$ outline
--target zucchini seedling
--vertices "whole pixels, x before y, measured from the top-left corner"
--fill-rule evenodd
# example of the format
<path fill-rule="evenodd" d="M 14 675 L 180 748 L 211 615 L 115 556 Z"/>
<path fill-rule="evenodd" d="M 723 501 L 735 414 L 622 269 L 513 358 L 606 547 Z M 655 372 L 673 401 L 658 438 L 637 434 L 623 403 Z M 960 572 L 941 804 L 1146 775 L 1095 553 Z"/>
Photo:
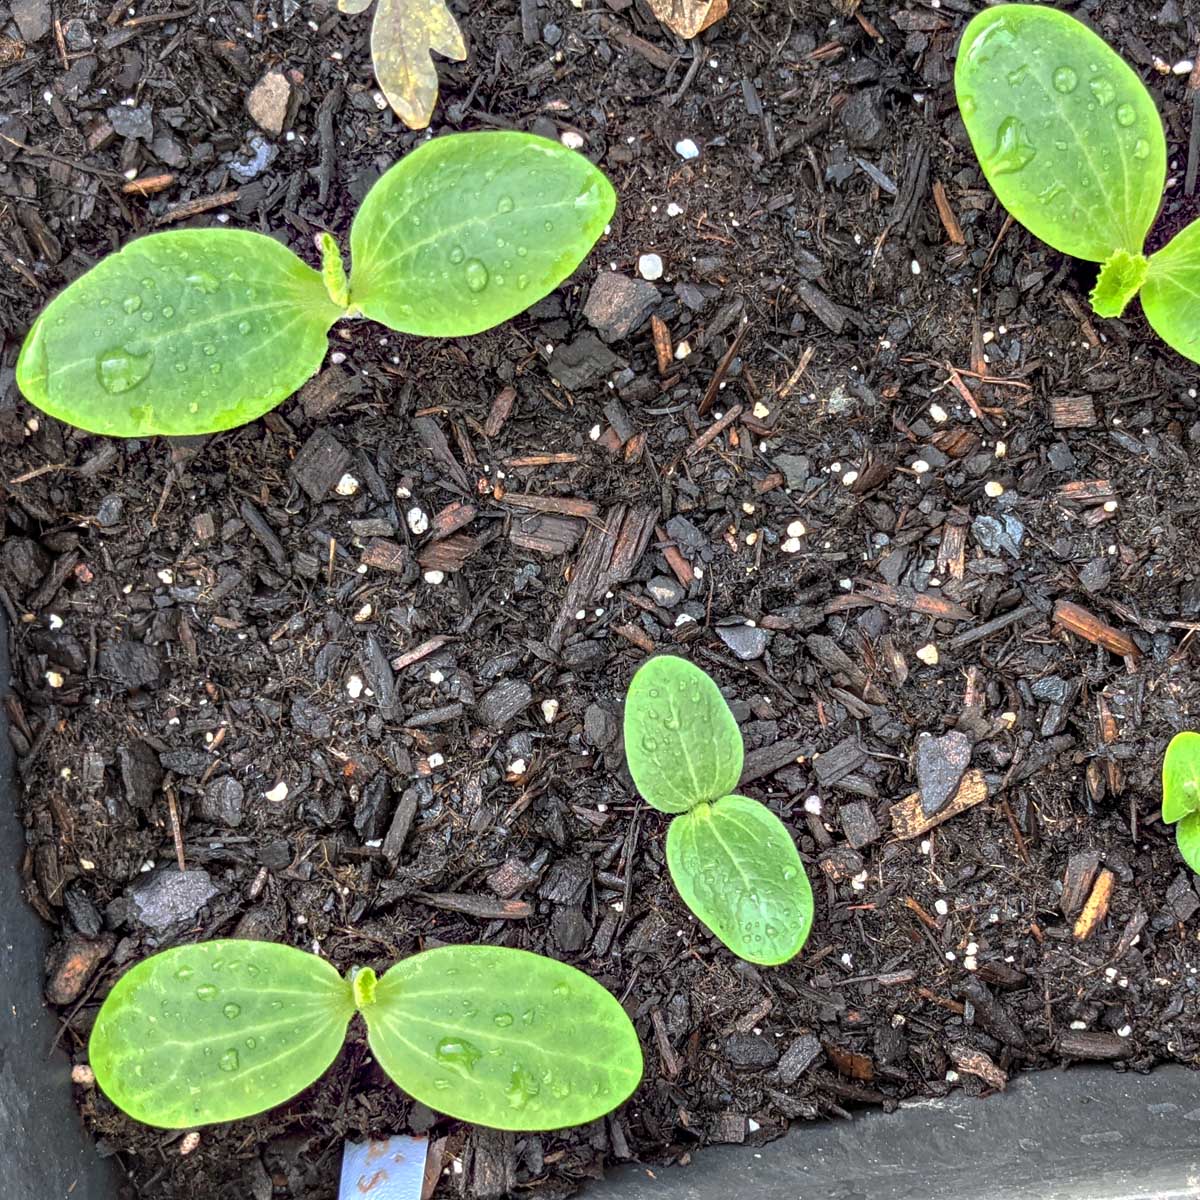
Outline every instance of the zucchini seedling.
<path fill-rule="evenodd" d="M 666 835 L 667 862 L 673 882 L 689 909 L 736 955 L 755 964 L 779 965 L 800 952 L 811 930 L 814 907 L 812 889 L 793 840 L 782 822 L 760 802 L 734 793 L 742 772 L 744 748 L 737 722 L 712 678 L 683 658 L 667 655 L 651 658 L 633 675 L 623 712 L 626 761 L 639 792 L 651 806 L 674 816 Z"/>
<path fill-rule="evenodd" d="M 456 134 L 430 140 L 391 168 L 371 188 L 353 220 L 350 235 L 352 270 L 348 278 L 335 240 L 322 235 L 322 272 L 315 271 L 279 242 L 259 233 L 225 229 L 183 230 L 146 235 L 101 261 L 52 300 L 32 326 L 17 361 L 17 382 L 25 398 L 42 410 L 89 432 L 124 437 L 209 434 L 253 421 L 290 396 L 321 367 L 330 328 L 342 318 L 365 316 L 403 334 L 456 338 L 497 326 L 546 296 L 576 269 L 605 228 L 615 209 L 615 192 L 606 177 L 587 159 L 555 142 L 516 131 Z"/>
<path fill-rule="evenodd" d="M 1200 874 L 1200 732 L 1181 732 L 1174 736 L 1168 746 L 1162 765 L 1162 820 L 1168 824 L 1175 824 L 1177 846 L 1186 863 L 1195 873 Z"/>
<path fill-rule="evenodd" d="M 1153 255 L 1144 254 L 1144 243 L 1161 204 L 1166 180 L 1167 150 L 1162 123 L 1149 91 L 1126 62 L 1082 22 L 1047 5 L 1003 4 L 980 11 L 967 25 L 960 44 L 955 71 L 955 88 L 960 111 L 983 173 L 1004 208 L 1037 238 L 1064 254 L 1102 264 L 1091 298 L 1093 310 L 1102 317 L 1119 317 L 1136 294 L 1153 329 L 1180 355 L 1200 362 L 1200 221 L 1191 222 Z"/>
<path fill-rule="evenodd" d="M 480 1125 L 509 1130 L 547 1130 L 588 1123 L 627 1100 L 640 1081 L 643 1064 L 637 1033 L 622 1006 L 604 987 L 571 966 L 521 950 L 481 945 L 446 946 L 414 954 L 377 976 L 369 966 L 355 969 L 347 979 L 317 955 L 276 943 L 226 939 L 168 949 L 135 965 L 118 980 L 101 1007 L 89 1040 L 89 1061 L 101 1089 L 117 1107 L 138 1121 L 162 1128 L 188 1128 L 247 1117 L 283 1103 L 317 1080 L 339 1055 L 350 1019 L 358 1012 L 366 1022 L 370 1049 L 384 1072 L 405 1091 L 431 1108 Z"/>

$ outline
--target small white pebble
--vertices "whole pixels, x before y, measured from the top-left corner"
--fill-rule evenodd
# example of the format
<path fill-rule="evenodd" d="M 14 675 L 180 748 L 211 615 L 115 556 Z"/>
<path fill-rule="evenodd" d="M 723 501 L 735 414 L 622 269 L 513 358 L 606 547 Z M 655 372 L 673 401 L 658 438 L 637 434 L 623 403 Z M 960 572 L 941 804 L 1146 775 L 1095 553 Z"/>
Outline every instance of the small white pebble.
<path fill-rule="evenodd" d="M 957 1071 L 952 1070 L 948 1070 L 945 1075 L 946 1082 L 951 1083 L 956 1083 L 959 1079 L 959 1075 Z"/>
<path fill-rule="evenodd" d="M 556 718 L 560 707 L 560 702 L 554 698 L 548 698 L 541 703 L 541 709 L 544 719 L 547 724 L 552 724 Z"/>
<path fill-rule="evenodd" d="M 781 548 L 784 553 L 793 554 L 798 552 L 802 549 L 802 544 L 799 538 L 792 537 L 785 540 L 782 544 Z"/>
<path fill-rule="evenodd" d="M 51 631 L 56 631 L 62 629 L 64 625 L 63 617 L 55 613 L 48 614 L 48 626 Z"/>
<path fill-rule="evenodd" d="M 747 1128 L 748 1132 L 753 1133 L 758 1131 L 762 1128 L 760 1124 L 752 1118 L 747 1118 Z"/>
<path fill-rule="evenodd" d="M 1173 64 L 1171 70 L 1174 75 L 1187 75 L 1191 73 L 1195 65 L 1193 59 L 1182 59 Z"/>
<path fill-rule="evenodd" d="M 675 144 L 675 150 L 678 155 L 685 160 L 693 160 L 699 157 L 700 151 L 695 141 L 689 138 L 679 140 Z"/>
<path fill-rule="evenodd" d="M 841 481 L 843 485 L 848 487 L 854 484 L 859 477 L 859 472 L 851 470 L 845 473 L 842 477 Z"/>
<path fill-rule="evenodd" d="M 915 276 L 919 276 L 921 272 L 921 268 L 919 262 L 915 259 L 913 259 L 910 264 L 911 273 Z"/>
<path fill-rule="evenodd" d="M 1005 489 L 1002 484 L 996 481 L 988 481 L 985 485 L 984 491 L 987 496 L 991 498 L 997 498 L 1004 494 Z"/>
<path fill-rule="evenodd" d="M 786 531 L 788 536 L 792 538 L 799 538 L 804 536 L 807 532 L 806 527 L 802 521 L 798 520 L 793 520 L 788 526 Z"/>
<path fill-rule="evenodd" d="M 849 953 L 843 953 L 841 956 L 841 960 L 842 964 L 848 967 L 852 967 L 852 955 Z"/>
<path fill-rule="evenodd" d="M 586 620 L 587 614 L 585 609 L 578 609 L 575 614 L 575 618 L 577 621 L 581 621 Z"/>
<path fill-rule="evenodd" d="M 593 441 L 598 441 L 602 434 L 602 430 L 600 424 L 595 424 L 589 432 L 589 439 Z"/>
<path fill-rule="evenodd" d="M 175 581 L 174 572 L 170 569 L 164 569 L 157 572 L 157 578 L 165 585 L 172 585 Z"/>
<path fill-rule="evenodd" d="M 965 970 L 971 971 L 975 971 L 978 965 L 977 958 L 973 955 L 967 954 L 963 960 L 963 966 Z"/>
<path fill-rule="evenodd" d="M 1125 1024 L 1117 1030 L 1118 1036 L 1122 1038 L 1129 1038 L 1132 1032 L 1132 1028 L 1129 1024 Z"/>
<path fill-rule="evenodd" d="M 428 674 L 428 681 L 435 686 L 439 685 L 443 682 L 445 677 L 442 671 L 438 669 L 435 669 Z"/>
<path fill-rule="evenodd" d="M 681 613 L 676 618 L 674 625 L 677 628 L 682 627 L 684 625 L 695 622 L 695 618 L 687 613 Z"/>
<path fill-rule="evenodd" d="M 364 687 L 364 683 L 362 678 L 356 674 L 349 677 L 346 684 L 346 690 L 351 699 L 357 700 L 362 694 Z"/>
<path fill-rule="evenodd" d="M 185 1135 L 180 1141 L 179 1146 L 179 1152 L 180 1156 L 185 1156 L 189 1155 L 197 1149 L 200 1144 L 201 1136 L 199 1132 L 193 1130 Z"/>
<path fill-rule="evenodd" d="M 406 521 L 411 533 L 418 536 L 428 531 L 430 524 L 429 516 L 418 506 L 414 506 L 406 513 Z"/>
<path fill-rule="evenodd" d="M 939 658 L 939 653 L 937 647 L 932 643 L 928 643 L 915 651 L 916 657 L 929 666 L 937 665 Z"/>
<path fill-rule="evenodd" d="M 997 442 L 994 450 L 994 454 L 997 459 L 1002 459 L 1006 456 L 1007 450 L 1007 445 L 1003 440 Z"/>
<path fill-rule="evenodd" d="M 949 911 L 948 902 L 944 899 L 939 898 L 935 903 L 935 910 L 939 916 L 947 916 Z"/>
<path fill-rule="evenodd" d="M 527 764 L 524 758 L 519 758 L 510 763 L 508 769 L 508 773 L 513 776 L 520 777 L 524 775 L 527 769 Z"/>
<path fill-rule="evenodd" d="M 439 585 L 444 582 L 445 575 L 442 570 L 432 569 L 424 572 L 423 578 L 426 583 L 435 586 Z"/>
<path fill-rule="evenodd" d="M 289 792 L 289 788 L 286 782 L 281 780 L 273 787 L 264 794 L 264 798 L 269 801 L 275 803 L 281 803 L 287 799 Z"/>
<path fill-rule="evenodd" d="M 1107 513 L 1113 513 L 1117 511 L 1118 507 L 1118 502 L 1115 500 L 1109 500 L 1103 504 L 1103 511 Z"/>
<path fill-rule="evenodd" d="M 666 213 L 670 218 L 675 218 L 683 214 L 684 210 L 680 205 L 674 202 L 667 204 Z"/>
<path fill-rule="evenodd" d="M 813 815 L 819 816 L 822 811 L 822 800 L 817 794 L 811 794 L 804 800 L 804 807 L 805 811 Z"/>
<path fill-rule="evenodd" d="M 362 624 L 369 620 L 373 614 L 373 607 L 369 602 L 364 604 L 353 614 L 353 620 L 357 623 Z"/>
<path fill-rule="evenodd" d="M 931 852 L 931 840 L 925 839 L 920 842 L 920 852 L 925 855 L 929 855 Z"/>
<path fill-rule="evenodd" d="M 951 951 L 946 951 L 945 956 L 946 960 L 952 962 L 957 960 L 957 956 L 955 952 Z"/>
<path fill-rule="evenodd" d="M 863 870 L 852 878 L 851 883 L 853 890 L 860 891 L 864 891 L 868 877 L 868 872 Z"/>
<path fill-rule="evenodd" d="M 692 349 L 689 341 L 685 339 L 677 345 L 674 356 L 677 361 L 682 361 L 691 355 Z"/>
<path fill-rule="evenodd" d="M 571 130 L 565 130 L 560 136 L 560 140 L 563 145 L 569 149 L 578 151 L 582 149 L 585 143 L 582 135 L 575 131 Z"/>
<path fill-rule="evenodd" d="M 764 419 L 770 415 L 770 409 L 760 401 L 756 401 L 752 411 L 754 417 L 760 420 Z"/>
<path fill-rule="evenodd" d="M 929 471 L 930 467 L 928 462 L 922 459 L 917 459 L 911 465 L 911 470 L 916 474 L 920 475 Z"/>
<path fill-rule="evenodd" d="M 1087 1023 L 1081 1020 L 1071 1021 L 1070 1027 L 1072 1030 L 1079 1031 L 1087 1030 Z"/>
<path fill-rule="evenodd" d="M 355 495 L 359 489 L 359 483 L 355 477 L 346 472 L 340 479 L 335 488 L 337 494 L 344 497 L 349 497 Z"/>
<path fill-rule="evenodd" d="M 642 278 L 648 281 L 656 281 L 662 278 L 664 271 L 664 265 L 661 256 L 655 253 L 645 253 L 638 258 L 638 271 Z"/>
<path fill-rule="evenodd" d="M 935 403 L 930 406 L 929 412 L 931 419 L 938 423 L 944 423 L 948 418 L 948 414 L 941 406 Z"/>
<path fill-rule="evenodd" d="M 432 752 L 427 759 L 427 764 L 430 769 L 437 769 L 444 765 L 445 761 L 444 756 L 439 752 Z"/>
<path fill-rule="evenodd" d="M 63 687 L 65 680 L 62 674 L 54 670 L 47 670 L 45 673 L 45 679 L 50 688 L 54 689 L 58 689 Z"/>
<path fill-rule="evenodd" d="M 73 1083 L 82 1086 L 92 1087 L 95 1082 L 95 1078 L 93 1070 L 88 1064 L 77 1064 L 72 1069 L 71 1076 Z"/>

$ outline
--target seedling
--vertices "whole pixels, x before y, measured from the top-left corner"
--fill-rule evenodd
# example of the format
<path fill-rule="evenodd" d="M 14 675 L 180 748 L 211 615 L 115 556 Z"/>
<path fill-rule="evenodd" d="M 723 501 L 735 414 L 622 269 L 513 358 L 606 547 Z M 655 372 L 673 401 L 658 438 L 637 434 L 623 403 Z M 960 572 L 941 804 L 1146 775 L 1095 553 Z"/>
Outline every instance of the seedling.
<path fill-rule="evenodd" d="M 624 716 L 625 753 L 635 786 L 650 805 L 674 816 L 667 833 L 667 861 L 673 882 L 688 907 L 732 952 L 748 961 L 771 966 L 786 962 L 800 951 L 811 930 L 814 906 L 811 887 L 794 843 L 783 823 L 761 803 L 734 793 L 742 772 L 744 748 L 738 725 L 712 678 L 685 659 L 666 655 L 650 659 L 636 672 L 627 692 Z"/>
<path fill-rule="evenodd" d="M 1200 732 L 1181 732 L 1174 736 L 1168 746 L 1162 766 L 1162 818 L 1165 824 L 1176 824 L 1176 840 L 1181 855 L 1194 872 L 1200 875 Z"/>
<path fill-rule="evenodd" d="M 1068 14 L 1043 5 L 1005 4 L 983 10 L 967 24 L 957 56 L 955 86 L 960 112 L 985 176 L 1003 206 L 1036 237 L 1065 254 L 1103 264 L 1090 300 L 1098 315 L 1115 318 L 1138 293 L 1149 324 L 1170 346 L 1189 359 L 1200 362 L 1200 221 L 1192 222 L 1152 256 L 1144 255 L 1144 242 L 1162 201 L 1166 175 L 1166 140 L 1153 99 L 1134 71 L 1089 28 Z"/>
<path fill-rule="evenodd" d="M 25 397 L 45 412 L 91 432 L 128 437 L 211 433 L 253 421 L 293 393 L 318 369 L 326 353 L 328 331 L 341 318 L 365 316 L 399 332 L 430 337 L 465 336 L 499 325 L 545 296 L 574 271 L 601 234 L 615 208 L 615 194 L 606 177 L 586 159 L 558 143 L 508 131 L 454 135 L 431 140 L 391 168 L 371 189 L 354 219 L 349 237 L 354 270 L 348 279 L 334 238 L 322 235 L 322 272 L 313 270 L 277 240 L 254 232 L 220 229 L 185 230 L 148 235 L 104 259 L 52 300 L 30 329 L 17 363 L 17 381 Z"/>
<path fill-rule="evenodd" d="M 142 1123 L 165 1128 L 185 1128 L 248 1117 L 286 1101 L 317 1080 L 339 1055 L 350 1019 L 357 1011 L 365 1019 L 371 1053 L 392 1080 L 428 1107 L 480 1125 L 509 1130 L 546 1130 L 587 1123 L 612 1110 L 631 1094 L 642 1077 L 642 1057 L 635 1029 L 618 1001 L 602 986 L 569 965 L 520 950 L 478 945 L 445 946 L 407 957 L 380 976 L 363 966 L 344 979 L 329 962 L 299 949 L 272 943 L 230 939 L 174 948 L 148 958 L 121 976 L 100 1009 L 91 1035 L 88 1056 L 98 1084 L 115 1105 Z"/>

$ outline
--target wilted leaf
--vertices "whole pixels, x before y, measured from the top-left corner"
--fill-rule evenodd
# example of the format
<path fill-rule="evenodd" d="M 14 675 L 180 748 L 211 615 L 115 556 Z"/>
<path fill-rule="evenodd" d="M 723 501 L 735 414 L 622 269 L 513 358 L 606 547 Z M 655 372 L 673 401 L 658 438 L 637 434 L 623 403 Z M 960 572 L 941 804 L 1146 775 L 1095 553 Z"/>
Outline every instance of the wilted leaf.
<path fill-rule="evenodd" d="M 458 62 L 468 56 L 463 35 L 443 0 L 378 0 L 371 35 L 372 59 L 378 83 L 392 108 L 410 129 L 421 129 L 428 126 L 438 95 L 438 78 L 431 51 Z"/>
<path fill-rule="evenodd" d="M 728 11 L 728 0 L 648 0 L 650 9 L 660 22 L 682 37 L 689 39 L 695 36 L 725 16 Z"/>

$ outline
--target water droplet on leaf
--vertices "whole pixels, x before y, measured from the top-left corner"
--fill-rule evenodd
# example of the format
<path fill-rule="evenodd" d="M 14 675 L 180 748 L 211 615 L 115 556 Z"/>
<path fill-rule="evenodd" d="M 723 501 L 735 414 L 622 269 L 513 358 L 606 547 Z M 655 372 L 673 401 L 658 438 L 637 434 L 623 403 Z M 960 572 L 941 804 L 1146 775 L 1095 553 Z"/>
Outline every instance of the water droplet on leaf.
<path fill-rule="evenodd" d="M 231 1002 L 224 1005 L 222 1011 L 227 1018 L 232 1020 L 237 1018 L 241 1012 L 240 1006 L 235 1003 Z"/>
<path fill-rule="evenodd" d="M 176 978 L 181 981 L 189 979 L 194 973 L 191 967 L 184 965 L 179 968 L 176 973 Z"/>
<path fill-rule="evenodd" d="M 436 1056 L 438 1060 L 446 1064 L 456 1066 L 469 1071 L 482 1056 L 481 1051 L 469 1042 L 459 1038 L 443 1038 L 438 1044 L 436 1051 Z"/>
<path fill-rule="evenodd" d="M 1129 127 L 1135 122 L 1136 114 L 1133 106 L 1127 103 L 1122 103 L 1117 108 L 1115 112 L 1117 122 L 1124 127 Z"/>
<path fill-rule="evenodd" d="M 1150 154 L 1150 144 L 1144 139 L 1139 138 L 1135 144 L 1133 150 L 1134 157 L 1138 159 L 1145 159 Z"/>
<path fill-rule="evenodd" d="M 1112 102 L 1116 94 L 1116 89 L 1109 79 L 1103 76 L 1098 77 L 1089 81 L 1090 90 L 1100 105 L 1105 106 Z"/>
<path fill-rule="evenodd" d="M 192 287 L 206 294 L 213 294 L 218 290 L 219 284 L 218 280 L 206 272 L 198 271 L 185 277 L 185 282 Z"/>
<path fill-rule="evenodd" d="M 497 207 L 497 211 L 501 213 L 508 213 L 512 212 L 515 206 L 513 197 L 506 195 L 500 197 Z"/>
<path fill-rule="evenodd" d="M 218 1065 L 221 1070 L 227 1072 L 234 1072 L 239 1068 L 240 1062 L 238 1051 L 234 1048 L 230 1048 L 223 1053 L 218 1061 Z"/>
<path fill-rule="evenodd" d="M 140 310 L 142 306 L 142 298 L 138 295 L 134 294 L 124 299 L 122 303 L 122 307 L 125 312 L 132 315 Z"/>
<path fill-rule="evenodd" d="M 477 293 L 483 291 L 487 286 L 489 279 L 488 271 L 484 264 L 478 259 L 472 259 L 465 266 L 465 276 L 467 285 L 470 290 Z"/>
<path fill-rule="evenodd" d="M 119 394 L 132 390 L 148 376 L 153 366 L 154 354 L 152 348 L 141 352 L 129 347 L 116 347 L 98 355 L 96 361 L 98 379 L 105 390 L 112 394 Z"/>
<path fill-rule="evenodd" d="M 198 999 L 207 1000 L 214 998 L 217 994 L 217 989 L 215 985 L 209 984 L 201 984 L 196 989 L 196 995 Z"/>
<path fill-rule="evenodd" d="M 456 245 L 450 250 L 449 255 L 451 263 L 457 265 L 462 263 L 465 259 L 465 252 L 462 246 Z"/>
<path fill-rule="evenodd" d="M 1030 141 L 1024 123 L 1015 117 L 1007 117 L 1001 123 L 997 131 L 995 148 L 992 153 L 990 164 L 991 170 L 997 174 L 1006 174 L 1019 172 L 1036 156 L 1036 149 Z"/>
<path fill-rule="evenodd" d="M 1054 71 L 1052 79 L 1055 90 L 1064 94 L 1068 94 L 1074 91 L 1078 85 L 1078 73 L 1069 66 L 1061 66 Z"/>
<path fill-rule="evenodd" d="M 493 1019 L 494 1023 L 500 1027 L 506 1027 L 511 1026 L 513 1022 L 513 1018 L 511 1014 L 506 1012 L 496 1013 Z"/>

